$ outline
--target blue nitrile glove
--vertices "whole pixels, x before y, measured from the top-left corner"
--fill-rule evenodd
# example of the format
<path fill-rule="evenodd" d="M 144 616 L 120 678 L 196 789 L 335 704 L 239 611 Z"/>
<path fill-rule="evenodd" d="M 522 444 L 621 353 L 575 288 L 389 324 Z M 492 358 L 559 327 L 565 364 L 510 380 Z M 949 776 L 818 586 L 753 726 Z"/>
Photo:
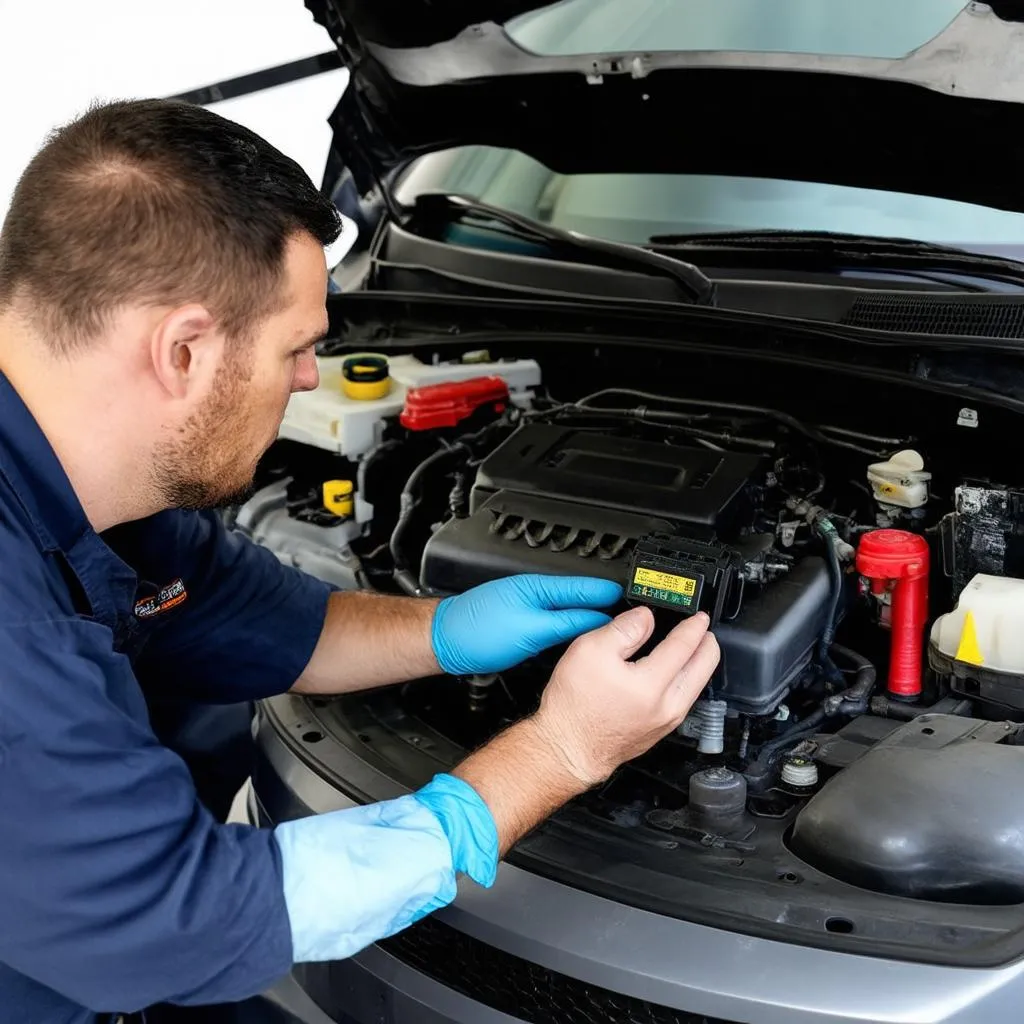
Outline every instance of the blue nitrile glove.
<path fill-rule="evenodd" d="M 296 963 L 341 959 L 399 931 L 452 901 L 456 894 L 456 874 L 466 874 L 480 885 L 492 886 L 496 875 L 499 853 L 496 826 L 486 805 L 472 787 L 456 777 L 441 774 L 416 793 L 387 801 L 298 819 L 277 825 L 274 834 L 281 852 L 284 895 L 292 933 L 293 958 Z"/>
<path fill-rule="evenodd" d="M 499 840 L 496 825 L 488 807 L 473 787 L 459 778 L 445 774 L 437 774 L 431 782 L 413 794 L 414 798 L 434 813 L 440 821 L 451 848 L 452 863 L 457 874 L 464 874 L 483 887 L 490 888 L 496 880 L 499 858 Z M 455 895 L 440 895 L 415 914 L 413 922 L 447 904 Z"/>
<path fill-rule="evenodd" d="M 460 595 L 443 599 L 435 613 L 432 631 L 433 651 L 443 672 L 454 675 L 488 674 L 505 670 L 548 648 L 605 625 L 611 616 L 593 609 L 609 607 L 622 597 L 622 589 L 618 584 L 597 578 L 535 575 L 519 575 L 489 582 Z"/>

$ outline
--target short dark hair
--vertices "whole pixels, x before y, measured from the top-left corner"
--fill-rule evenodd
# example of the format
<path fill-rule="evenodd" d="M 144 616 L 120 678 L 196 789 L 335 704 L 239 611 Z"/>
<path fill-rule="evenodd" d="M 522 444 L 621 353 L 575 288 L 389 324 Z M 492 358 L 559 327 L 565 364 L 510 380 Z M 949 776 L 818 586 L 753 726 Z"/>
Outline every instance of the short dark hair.
<path fill-rule="evenodd" d="M 21 176 L 0 235 L 0 307 L 24 296 L 40 319 L 55 349 L 67 352 L 97 336 L 115 309 L 131 303 L 169 304 L 196 301 L 206 303 L 230 336 L 240 336 L 278 302 L 285 246 L 290 237 L 304 230 L 326 247 L 339 236 L 342 221 L 334 204 L 317 190 L 300 166 L 253 132 L 202 107 L 178 101 L 147 99 L 95 105 L 79 118 L 53 132 Z"/>

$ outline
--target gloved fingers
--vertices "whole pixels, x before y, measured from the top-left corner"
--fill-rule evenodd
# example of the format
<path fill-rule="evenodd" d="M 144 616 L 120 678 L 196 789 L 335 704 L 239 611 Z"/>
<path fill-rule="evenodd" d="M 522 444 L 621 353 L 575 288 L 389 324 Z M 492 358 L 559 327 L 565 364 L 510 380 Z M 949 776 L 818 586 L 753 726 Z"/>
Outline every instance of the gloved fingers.
<path fill-rule="evenodd" d="M 593 608 L 603 608 L 612 605 L 622 597 L 623 591 L 620 585 L 607 580 L 590 577 L 539 575 L 524 575 L 514 578 L 524 595 L 529 598 L 536 607 L 549 610 Z"/>
<path fill-rule="evenodd" d="M 538 629 L 534 635 L 535 642 L 540 643 L 540 650 L 574 639 L 580 635 L 606 626 L 611 620 L 610 616 L 601 612 L 583 609 L 571 609 L 551 613 L 545 616 L 544 626 Z"/>

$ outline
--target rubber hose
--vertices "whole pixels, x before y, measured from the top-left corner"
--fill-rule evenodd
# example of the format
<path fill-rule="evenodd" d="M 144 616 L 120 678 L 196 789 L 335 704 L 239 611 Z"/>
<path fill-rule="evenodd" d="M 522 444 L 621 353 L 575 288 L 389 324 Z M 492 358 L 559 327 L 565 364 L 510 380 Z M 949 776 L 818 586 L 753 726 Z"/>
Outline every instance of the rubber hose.
<path fill-rule="evenodd" d="M 400 509 L 399 516 L 389 541 L 389 549 L 394 565 L 393 578 L 403 591 L 414 596 L 426 596 L 430 592 L 420 586 L 402 551 L 402 543 L 404 535 L 411 521 L 417 504 L 416 491 L 422 478 L 434 465 L 455 454 L 468 454 L 469 450 L 466 445 L 459 443 L 449 448 L 442 449 L 434 453 L 417 466 L 408 479 L 400 496 Z"/>
<path fill-rule="evenodd" d="M 835 529 L 827 519 L 821 519 L 816 527 L 826 546 L 828 557 L 828 562 L 832 585 L 832 592 L 824 631 L 819 642 L 819 659 L 826 673 L 826 677 L 832 680 L 841 679 L 841 675 L 829 655 L 836 627 L 836 622 L 842 590 L 842 570 L 835 542 Z"/>
<path fill-rule="evenodd" d="M 931 706 L 919 706 L 897 701 L 883 695 L 876 698 L 870 702 L 870 709 L 873 714 L 903 721 L 910 721 L 926 714 L 943 714 L 960 716 L 970 711 L 972 704 L 971 700 L 948 697 L 941 699 Z"/>
<path fill-rule="evenodd" d="M 826 714 L 862 714 L 868 711 L 870 697 L 877 679 L 877 671 L 873 663 L 858 653 L 841 645 L 833 644 L 830 651 L 856 667 L 856 676 L 853 684 L 845 690 L 825 699 L 823 704 Z"/>
<path fill-rule="evenodd" d="M 793 725 L 780 736 L 773 740 L 762 745 L 758 754 L 759 761 L 788 745 L 792 742 L 803 738 L 814 733 L 825 719 L 826 715 L 824 708 L 818 708 L 805 719 Z"/>
<path fill-rule="evenodd" d="M 831 650 L 857 667 L 857 673 L 854 683 L 844 691 L 825 699 L 820 707 L 775 739 L 762 745 L 758 754 L 758 762 L 770 757 L 780 749 L 813 734 L 827 717 L 837 714 L 856 714 L 867 712 L 868 699 L 877 679 L 876 667 L 866 658 L 851 649 L 833 644 Z"/>

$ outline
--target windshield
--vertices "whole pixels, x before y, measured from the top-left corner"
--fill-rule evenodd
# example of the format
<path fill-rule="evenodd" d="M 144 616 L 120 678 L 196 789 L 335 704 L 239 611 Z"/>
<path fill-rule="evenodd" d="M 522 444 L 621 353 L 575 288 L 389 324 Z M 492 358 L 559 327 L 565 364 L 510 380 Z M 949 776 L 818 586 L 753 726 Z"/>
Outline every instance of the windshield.
<path fill-rule="evenodd" d="M 522 47 L 544 56 L 643 51 L 741 50 L 759 52 L 795 52 L 872 57 L 899 58 L 938 35 L 964 8 L 966 0 L 864 0 L 845 4 L 829 0 L 716 0 L 712 5 L 703 0 L 565 0 L 507 21 L 505 32 Z"/>
<path fill-rule="evenodd" d="M 773 229 L 897 236 L 1024 258 L 1024 214 L 930 197 L 808 182 L 702 175 L 556 174 L 524 153 L 472 145 L 422 157 L 405 173 L 397 192 L 406 203 L 425 190 L 458 192 L 556 226 L 618 241 L 640 243 L 657 234 Z M 509 21 L 504 30 L 520 45 L 544 56 L 602 52 L 712 49 L 801 52 L 896 58 L 932 39 L 963 9 L 965 0 L 859 0 L 852 5 L 812 0 L 656 0 L 567 0 Z M 665 137 L 665 146 L 677 146 L 681 140 Z M 614 145 L 614 126 L 609 126 L 609 145 Z"/>

